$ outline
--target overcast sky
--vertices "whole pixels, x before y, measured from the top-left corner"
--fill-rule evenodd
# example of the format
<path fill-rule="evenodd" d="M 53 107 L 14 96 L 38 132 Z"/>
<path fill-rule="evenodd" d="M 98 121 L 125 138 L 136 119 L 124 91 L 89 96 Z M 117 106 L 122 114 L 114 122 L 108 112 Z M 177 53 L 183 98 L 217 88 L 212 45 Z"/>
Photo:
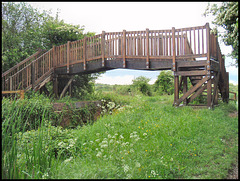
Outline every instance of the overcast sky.
<path fill-rule="evenodd" d="M 205 25 L 208 21 L 210 24 L 210 28 L 214 27 L 211 23 L 214 17 L 206 17 L 202 16 L 207 6 L 208 2 L 27 2 L 35 8 L 42 10 L 51 10 L 54 17 L 56 13 L 60 11 L 59 18 L 64 20 L 67 23 L 75 25 L 85 26 L 85 32 L 94 32 L 99 35 L 102 31 L 109 32 L 117 32 L 125 30 L 127 31 L 144 30 L 148 28 L 152 30 L 170 29 L 173 27 L 180 28 Z M 117 69 L 108 71 L 95 82 L 111 84 L 131 84 L 133 79 L 142 75 L 152 79 L 149 83 L 154 83 L 160 71 L 144 71 L 124 69 Z M 230 75 L 230 82 L 238 85 L 238 68 L 229 65 L 233 60 L 229 56 L 226 60 L 226 68 Z M 221 41 L 220 44 L 222 54 L 227 54 L 231 52 L 231 46 L 225 46 Z"/>

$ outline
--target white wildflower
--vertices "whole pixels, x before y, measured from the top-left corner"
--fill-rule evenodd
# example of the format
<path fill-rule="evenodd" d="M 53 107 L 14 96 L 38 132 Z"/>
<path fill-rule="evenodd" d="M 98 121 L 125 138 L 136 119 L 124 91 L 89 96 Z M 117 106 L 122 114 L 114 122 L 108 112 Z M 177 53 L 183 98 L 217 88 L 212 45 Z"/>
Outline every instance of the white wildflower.
<path fill-rule="evenodd" d="M 143 136 L 146 136 L 147 134 L 148 133 L 143 133 Z"/>
<path fill-rule="evenodd" d="M 98 139 L 94 141 L 98 142 L 101 141 L 99 140 L 101 139 Z"/>
<path fill-rule="evenodd" d="M 135 165 L 137 167 L 141 167 L 141 164 L 138 162 L 136 162 Z"/>
<path fill-rule="evenodd" d="M 125 173 L 129 171 L 129 166 L 128 165 L 124 165 L 123 168 Z"/>
<path fill-rule="evenodd" d="M 100 136 L 100 133 L 96 133 L 96 136 Z"/>
<path fill-rule="evenodd" d="M 102 153 L 103 152 L 98 152 L 96 156 L 99 157 L 101 157 Z"/>
<path fill-rule="evenodd" d="M 120 139 L 123 139 L 124 138 L 121 134 L 120 137 Z"/>
<path fill-rule="evenodd" d="M 73 158 L 74 157 L 70 157 L 69 159 L 64 160 L 64 163 L 70 162 Z"/>

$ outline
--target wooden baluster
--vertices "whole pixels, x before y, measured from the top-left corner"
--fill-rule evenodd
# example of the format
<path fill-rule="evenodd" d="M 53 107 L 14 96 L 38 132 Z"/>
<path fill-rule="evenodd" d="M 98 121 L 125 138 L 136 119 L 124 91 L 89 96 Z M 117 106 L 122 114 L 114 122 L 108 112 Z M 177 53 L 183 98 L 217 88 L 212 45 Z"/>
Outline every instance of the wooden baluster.
<path fill-rule="evenodd" d="M 172 62 L 173 67 L 173 71 L 176 71 L 176 57 L 175 42 L 175 27 L 172 27 L 172 36 L 173 46 L 172 44 L 173 48 L 172 46 L 173 54 L 173 64 Z"/>
<path fill-rule="evenodd" d="M 87 37 L 84 37 L 83 48 L 83 61 L 84 59 L 83 64 L 84 70 L 86 70 L 86 60 L 87 56 L 86 58 L 87 54 L 86 56 L 87 48 Z"/>
<path fill-rule="evenodd" d="M 68 41 L 67 44 L 67 73 L 69 73 L 69 68 L 70 54 L 70 41 Z"/>
<path fill-rule="evenodd" d="M 149 30 L 147 27 L 146 32 L 146 68 L 149 68 Z"/>
<path fill-rule="evenodd" d="M 106 66 L 105 65 L 105 31 L 102 31 L 101 40 L 101 46 L 102 60 L 102 67 Z"/>
<path fill-rule="evenodd" d="M 126 68 L 126 30 L 123 30 L 123 36 L 122 45 L 123 59 L 123 68 Z"/>

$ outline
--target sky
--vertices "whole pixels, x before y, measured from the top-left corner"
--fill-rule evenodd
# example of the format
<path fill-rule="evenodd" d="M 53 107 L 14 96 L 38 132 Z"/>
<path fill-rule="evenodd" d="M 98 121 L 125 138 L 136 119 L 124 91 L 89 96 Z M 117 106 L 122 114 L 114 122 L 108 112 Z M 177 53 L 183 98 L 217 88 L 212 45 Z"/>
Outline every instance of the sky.
<path fill-rule="evenodd" d="M 206 17 L 202 16 L 209 2 L 27 2 L 41 11 L 44 10 L 51 10 L 54 17 L 57 12 L 59 12 L 59 18 L 64 20 L 65 23 L 76 25 L 84 26 L 84 32 L 94 32 L 101 35 L 102 31 L 106 32 L 133 31 L 146 30 L 147 27 L 151 30 L 171 29 L 172 27 L 179 28 L 201 26 L 209 22 L 211 29 L 215 26 L 211 23 L 214 17 L 210 16 Z M 96 81 L 96 83 L 101 83 L 114 85 L 115 84 L 131 84 L 133 79 L 139 76 L 144 76 L 151 79 L 149 83 L 152 84 L 155 82 L 160 71 L 146 71 L 123 69 L 114 69 L 107 72 L 99 77 Z M 234 84 L 238 84 L 238 68 L 229 65 L 234 62 L 229 56 L 225 60 L 226 69 L 229 73 L 229 81 Z M 229 46 L 225 46 L 223 42 L 219 40 L 221 52 L 226 55 L 231 52 L 232 48 Z"/>

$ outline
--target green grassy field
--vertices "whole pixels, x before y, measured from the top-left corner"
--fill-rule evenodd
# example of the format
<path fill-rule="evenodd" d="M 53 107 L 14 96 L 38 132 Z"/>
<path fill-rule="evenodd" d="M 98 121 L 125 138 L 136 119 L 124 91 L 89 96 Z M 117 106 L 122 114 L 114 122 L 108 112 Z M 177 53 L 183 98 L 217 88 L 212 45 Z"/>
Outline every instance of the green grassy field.
<path fill-rule="evenodd" d="M 112 93 L 107 96 L 118 104 L 122 104 L 120 108 L 114 109 L 112 114 L 106 114 L 101 117 L 93 124 L 88 124 L 82 127 L 78 127 L 74 129 L 62 129 L 48 124 L 54 115 L 51 112 L 49 108 L 50 102 L 42 98 L 40 103 L 44 104 L 41 118 L 37 117 L 38 120 L 42 120 L 35 129 L 27 131 L 19 130 L 18 126 L 9 126 L 10 123 L 16 123 L 25 117 L 18 114 L 22 112 L 34 114 L 34 106 L 29 106 L 27 110 L 17 106 L 18 102 L 12 103 L 11 110 L 7 107 L 8 101 L 4 100 L 2 105 L 3 109 L 2 137 L 2 168 L 3 174 L 2 178 L 37 178 L 82 179 L 107 178 L 120 179 L 124 178 L 135 179 L 148 179 L 156 178 L 173 179 L 181 178 L 185 179 L 190 178 L 222 178 L 226 178 L 230 169 L 237 158 L 238 152 L 238 117 L 232 117 L 228 114 L 238 110 L 235 102 L 231 101 L 227 104 L 222 103 L 213 110 L 203 109 L 195 109 L 191 107 L 179 107 L 177 108 L 172 106 L 173 96 L 153 96 L 151 97 L 139 95 L 132 96 L 126 95 L 125 96 Z"/>

